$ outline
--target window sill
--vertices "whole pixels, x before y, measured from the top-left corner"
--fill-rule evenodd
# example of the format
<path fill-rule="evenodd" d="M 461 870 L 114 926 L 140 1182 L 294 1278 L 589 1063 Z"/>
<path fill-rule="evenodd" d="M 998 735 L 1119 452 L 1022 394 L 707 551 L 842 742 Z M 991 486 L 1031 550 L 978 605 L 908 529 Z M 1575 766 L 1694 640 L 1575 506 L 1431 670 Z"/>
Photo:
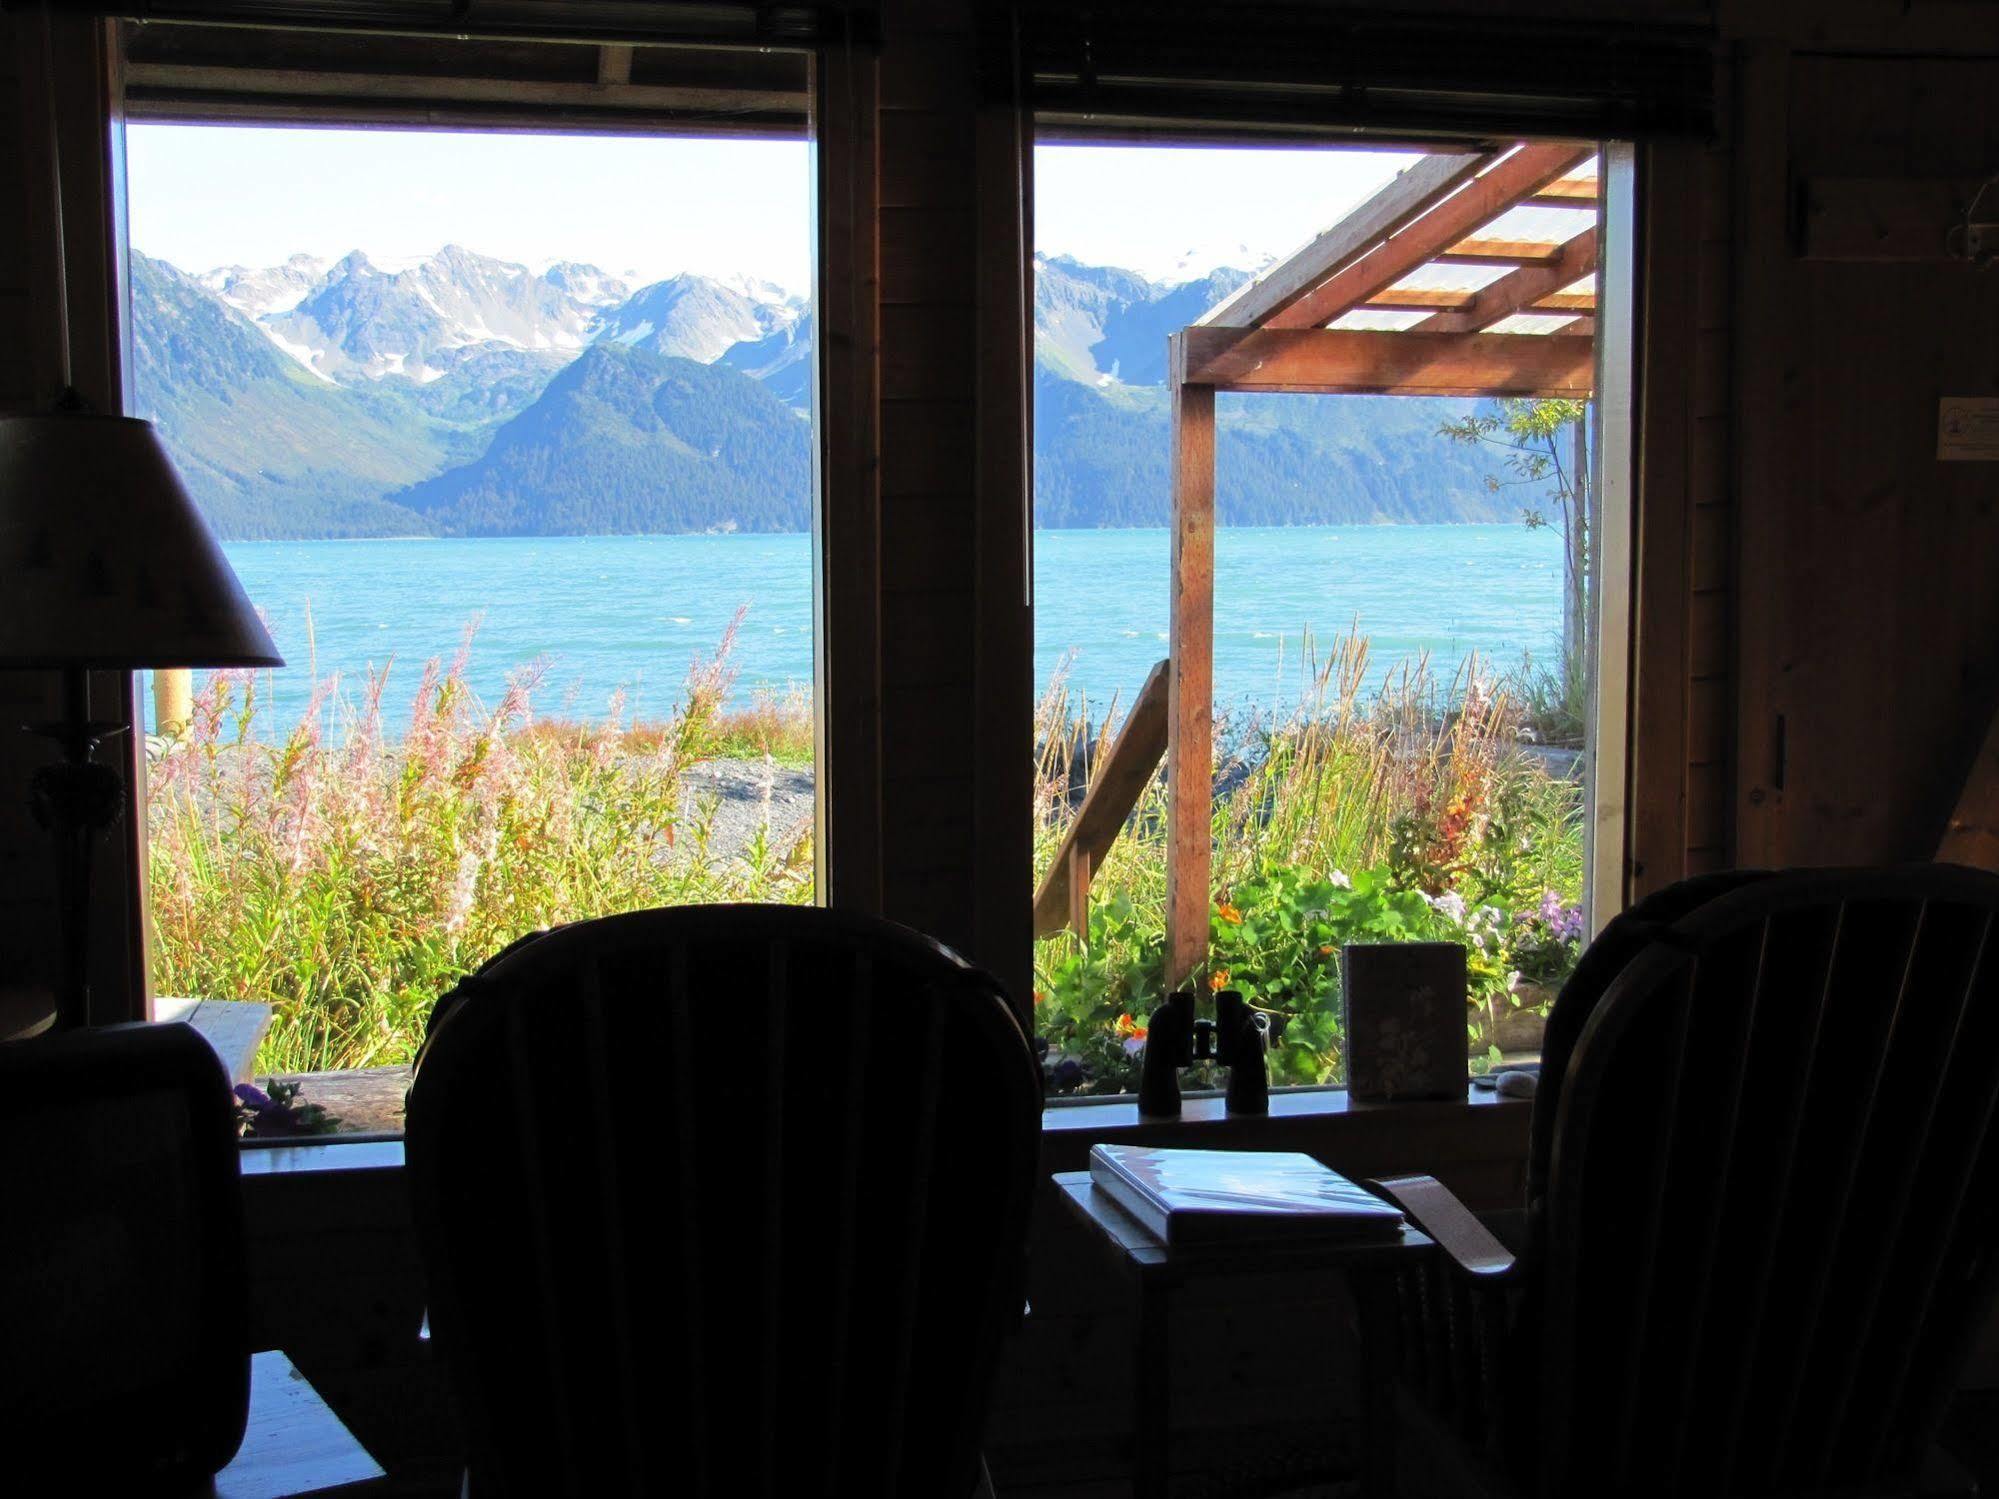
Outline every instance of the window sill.
<path fill-rule="evenodd" d="M 1313 1149 L 1372 1158 L 1384 1149 L 1398 1155 L 1448 1138 L 1453 1156 L 1481 1146 L 1495 1158 L 1523 1153 L 1528 1111 L 1524 1100 L 1507 1099 L 1468 1086 L 1465 1099 L 1380 1103 L 1356 1102 L 1339 1087 L 1273 1091 L 1268 1116 L 1231 1116 L 1221 1095 L 1187 1097 L 1179 1119 L 1144 1119 L 1131 1098 L 1060 1104 L 1043 1110 L 1043 1167 L 1048 1171 L 1082 1169 L 1090 1144 L 1105 1142 Z M 400 1171 L 405 1161 L 401 1138 L 328 1138 L 298 1142 L 247 1142 L 239 1151 L 245 1178 Z"/>
<path fill-rule="evenodd" d="M 1466 1098 L 1382 1103 L 1354 1101 L 1343 1087 L 1275 1089 L 1269 1094 L 1269 1116 L 1237 1116 L 1228 1114 L 1223 1096 L 1218 1093 L 1186 1097 L 1178 1120 L 1145 1119 L 1138 1113 L 1136 1099 L 1127 1096 L 1099 1101 L 1062 1102 L 1043 1111 L 1043 1136 L 1081 1131 L 1094 1132 L 1183 1127 L 1196 1124 L 1225 1123 L 1252 1128 L 1265 1117 L 1271 1120 L 1389 1115 L 1404 1116 L 1474 1109 L 1502 1108 L 1527 1101 L 1500 1097 L 1494 1092 L 1467 1086 Z"/>
<path fill-rule="evenodd" d="M 1141 1118 L 1134 1099 L 1062 1105 L 1043 1111 L 1042 1166 L 1048 1172 L 1085 1169 L 1091 1144 L 1110 1143 L 1297 1150 L 1316 1155 L 1352 1175 L 1376 1175 L 1407 1169 L 1434 1170 L 1449 1160 L 1524 1161 L 1529 1113 L 1525 1100 L 1504 1098 L 1467 1085 L 1464 1098 L 1375 1104 L 1352 1100 L 1344 1088 L 1306 1088 L 1272 1091 L 1268 1116 L 1229 1115 L 1222 1096 L 1187 1097 L 1179 1119 Z"/>

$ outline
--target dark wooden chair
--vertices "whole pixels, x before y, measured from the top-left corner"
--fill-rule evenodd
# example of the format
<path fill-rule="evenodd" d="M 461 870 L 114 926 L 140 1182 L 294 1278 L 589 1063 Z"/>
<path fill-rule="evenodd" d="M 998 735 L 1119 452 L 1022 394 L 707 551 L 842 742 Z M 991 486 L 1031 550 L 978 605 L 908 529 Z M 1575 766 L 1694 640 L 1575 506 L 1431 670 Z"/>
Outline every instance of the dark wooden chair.
<path fill-rule="evenodd" d="M 471 1494 L 534 1499 L 564 1495 L 969 1495 L 981 1480 L 982 1423 L 1001 1341 L 1023 1308 L 1026 1236 L 1037 1171 L 1041 1093 L 1032 1049 L 995 981 L 934 942 L 893 924 L 817 909 L 720 905 L 656 910 L 570 925 L 514 944 L 441 1003 L 416 1068 L 407 1111 L 407 1149 L 434 1334 L 466 1418 Z"/>
<path fill-rule="evenodd" d="M 1999 877 L 1949 866 L 1722 876 L 1672 886 L 1608 925 L 1553 1007 L 1532 1124 L 1524 1237 L 1510 1249 L 1430 1177 L 1379 1182 L 1445 1249 L 1430 1269 L 1402 1280 L 1401 1491 L 1538 1495 L 1926 1495 L 1976 1492 L 1932 1444 L 1945 1408 L 1999 1288 L 1999 934 Z"/>
<path fill-rule="evenodd" d="M 0 1453 L 0 1492 L 13 1496 L 195 1493 L 238 1452 L 250 1403 L 250 1317 L 244 1213 L 234 1101 L 225 1069 L 207 1042 L 185 1024 L 135 1024 L 72 1031 L 0 1045 Z"/>

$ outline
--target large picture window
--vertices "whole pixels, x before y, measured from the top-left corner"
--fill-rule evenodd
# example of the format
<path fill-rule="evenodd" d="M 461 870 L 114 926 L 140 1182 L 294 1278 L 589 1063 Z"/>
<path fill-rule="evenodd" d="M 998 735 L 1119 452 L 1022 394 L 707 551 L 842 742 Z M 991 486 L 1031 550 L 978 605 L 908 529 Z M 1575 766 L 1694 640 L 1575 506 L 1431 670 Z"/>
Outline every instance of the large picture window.
<path fill-rule="evenodd" d="M 1473 1069 L 1538 1052 L 1539 1021 L 1590 932 L 1597 669 L 1623 647 L 1620 617 L 1604 647 L 1598 397 L 1604 158 L 1590 142 L 1390 150 L 1207 143 L 1099 145 L 1068 137 L 1036 151 L 1035 459 L 1038 727 L 1036 1016 L 1055 1096 L 1125 1093 L 1136 1087 L 1149 1014 L 1171 987 L 1238 991 L 1270 1020 L 1272 1081 L 1323 1085 L 1345 1079 L 1338 959 L 1344 943 L 1422 940 L 1460 942 L 1468 953 L 1467 1053 Z"/>
<path fill-rule="evenodd" d="M 410 1061 L 433 1003 L 461 976 L 530 929 L 642 907 L 702 900 L 813 900 L 813 343 L 809 146 L 801 133 L 354 128 L 232 109 L 223 121 L 148 120 L 142 107 L 128 128 L 130 328 L 137 415 L 152 418 L 286 658 L 282 671 L 156 676 L 147 728 L 151 978 L 159 1012 L 268 1020 L 254 1051 L 235 1057 L 253 1133 L 396 1130 Z"/>

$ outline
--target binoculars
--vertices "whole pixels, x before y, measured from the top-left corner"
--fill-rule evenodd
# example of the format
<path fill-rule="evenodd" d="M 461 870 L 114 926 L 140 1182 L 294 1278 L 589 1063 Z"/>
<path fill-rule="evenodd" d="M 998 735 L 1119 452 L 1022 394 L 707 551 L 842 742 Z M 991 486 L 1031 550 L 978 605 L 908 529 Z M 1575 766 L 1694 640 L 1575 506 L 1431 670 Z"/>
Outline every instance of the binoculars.
<path fill-rule="evenodd" d="M 1268 1080 L 1266 1054 L 1269 1037 L 1268 1016 L 1251 1008 L 1238 991 L 1224 989 L 1215 996 L 1215 1019 L 1195 1018 L 1195 997 L 1190 991 L 1175 992 L 1151 1015 L 1143 1057 L 1138 1108 L 1142 1117 L 1176 1117 L 1182 1112 L 1178 1069 L 1210 1059 L 1229 1070 L 1225 1104 L 1229 1113 L 1268 1114 Z"/>

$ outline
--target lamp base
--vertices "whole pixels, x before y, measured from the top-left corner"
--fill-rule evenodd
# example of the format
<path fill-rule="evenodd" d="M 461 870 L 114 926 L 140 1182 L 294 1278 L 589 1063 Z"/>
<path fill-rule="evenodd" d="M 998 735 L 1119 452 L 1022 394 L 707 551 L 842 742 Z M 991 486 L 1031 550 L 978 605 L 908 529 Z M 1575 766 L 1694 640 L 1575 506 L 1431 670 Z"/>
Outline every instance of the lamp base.
<path fill-rule="evenodd" d="M 124 808 L 123 780 L 116 769 L 90 759 L 101 740 L 123 730 L 121 725 L 94 723 L 88 717 L 88 674 L 78 667 L 64 670 L 64 720 L 35 730 L 61 745 L 62 759 L 38 768 L 30 783 L 30 806 L 36 822 L 51 833 L 55 846 L 57 900 L 62 949 L 57 1012 L 58 1029 L 77 1029 L 89 1024 L 89 955 L 88 926 L 91 859 L 97 837 L 118 821 Z"/>

